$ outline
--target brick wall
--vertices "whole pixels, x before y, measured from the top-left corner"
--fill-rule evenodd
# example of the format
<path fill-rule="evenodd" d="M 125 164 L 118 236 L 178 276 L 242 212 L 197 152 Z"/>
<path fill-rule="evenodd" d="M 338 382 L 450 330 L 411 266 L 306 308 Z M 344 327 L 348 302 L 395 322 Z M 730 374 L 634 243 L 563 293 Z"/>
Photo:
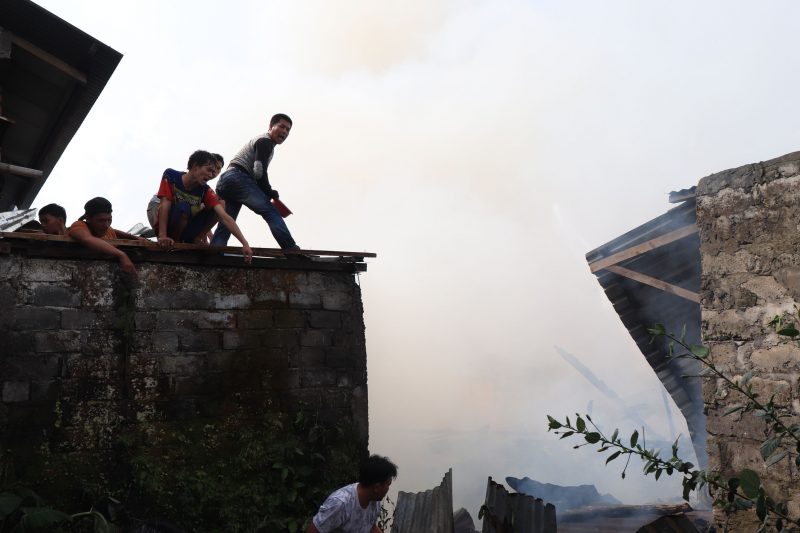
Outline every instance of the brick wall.
<path fill-rule="evenodd" d="M 795 305 L 800 305 L 800 151 L 764 163 L 749 165 L 712 175 L 701 180 L 697 193 L 697 218 L 701 239 L 702 283 L 702 337 L 709 346 L 714 363 L 731 376 L 740 376 L 753 371 L 752 385 L 765 402 L 776 391 L 776 401 L 793 408 L 794 422 L 800 421 L 800 348 L 778 337 L 767 323 L 777 314 L 795 314 Z M 745 467 L 758 472 L 774 499 L 788 501 L 790 515 L 800 517 L 800 481 L 792 459 L 786 458 L 767 469 L 758 449 L 765 438 L 766 425 L 751 413 L 722 416 L 728 408 L 741 402 L 741 398 L 720 383 L 705 381 L 704 396 L 707 410 L 708 448 L 711 468 L 731 476 Z M 754 518 L 752 513 L 739 513 L 729 524 L 732 530 L 748 529 Z"/>
<path fill-rule="evenodd" d="M 0 446 L 12 452 L 19 473 L 43 446 L 56 455 L 87 451 L 101 456 L 111 449 L 122 427 L 153 422 L 216 420 L 229 414 L 233 405 L 258 410 L 268 403 L 288 413 L 300 405 L 312 410 L 321 420 L 351 426 L 357 446 L 354 456 L 366 453 L 368 431 L 366 358 L 362 302 L 353 265 L 282 259 L 267 260 L 246 269 L 236 260 L 228 266 L 139 263 L 140 285 L 130 289 L 120 280 L 117 264 L 99 259 L 33 257 L 31 250 L 5 247 L 0 255 Z M 31 243 L 41 251 L 49 245 Z"/>

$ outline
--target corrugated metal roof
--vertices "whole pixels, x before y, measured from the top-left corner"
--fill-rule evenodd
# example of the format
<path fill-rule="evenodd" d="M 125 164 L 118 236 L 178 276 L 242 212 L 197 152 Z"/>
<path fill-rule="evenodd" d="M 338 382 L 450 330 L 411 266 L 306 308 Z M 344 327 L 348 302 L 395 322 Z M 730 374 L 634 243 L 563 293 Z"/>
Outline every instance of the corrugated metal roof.
<path fill-rule="evenodd" d="M 29 222 L 36 220 L 36 209 L 29 209 L 27 210 L 21 210 L 6 212 L 0 212 L 0 232 L 14 231 Z"/>
<path fill-rule="evenodd" d="M 703 412 L 702 388 L 700 379 L 685 379 L 683 375 L 697 375 L 700 369 L 696 361 L 689 359 L 669 359 L 668 343 L 661 339 L 652 344 L 648 329 L 659 323 L 664 324 L 667 330 L 678 335 L 685 329 L 685 340 L 691 344 L 700 344 L 700 303 L 654 287 L 604 269 L 595 273 L 608 298 L 642 353 L 678 406 L 686 419 L 697 458 L 701 468 L 707 468 L 705 416 Z M 654 278 L 693 293 L 699 293 L 701 281 L 699 237 L 694 233 L 619 262 L 617 266 Z M 680 229 L 696 226 L 695 201 L 692 199 L 586 254 L 587 263 L 591 264 Z"/>
<path fill-rule="evenodd" d="M 452 468 L 445 475 L 440 485 L 432 489 L 420 493 L 399 492 L 391 533 L 453 533 L 454 529 L 452 498 Z"/>
<path fill-rule="evenodd" d="M 488 513 L 484 515 L 482 533 L 511 533 L 511 529 L 504 531 L 503 523 L 511 524 L 515 533 L 553 533 L 557 532 L 556 517 L 556 507 L 549 503 L 545 504 L 543 500 L 519 493 L 508 493 L 502 485 L 495 483 L 490 476 L 488 479 L 485 505 L 492 512 L 490 517 Z"/>
<path fill-rule="evenodd" d="M 43 172 L 41 177 L 27 177 L 9 170 L 8 165 L 0 169 L 0 211 L 10 210 L 13 205 L 27 209 L 30 205 L 103 89 L 121 59 L 121 54 L 28 0 L 1 0 L 0 9 L 1 42 L 12 43 L 6 54 L 0 53 L 0 162 Z"/>

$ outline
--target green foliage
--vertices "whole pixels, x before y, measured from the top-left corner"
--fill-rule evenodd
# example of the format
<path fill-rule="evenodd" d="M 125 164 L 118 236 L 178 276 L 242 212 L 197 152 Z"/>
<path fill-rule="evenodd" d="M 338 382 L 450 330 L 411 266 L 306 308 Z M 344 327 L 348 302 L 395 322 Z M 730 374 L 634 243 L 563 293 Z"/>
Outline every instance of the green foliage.
<path fill-rule="evenodd" d="M 117 531 L 115 527 L 108 523 L 104 516 L 93 509 L 89 511 L 72 515 L 45 506 L 43 500 L 34 492 L 20 485 L 7 487 L 0 492 L 0 533 L 33 533 L 79 531 L 92 531 L 96 533 L 113 533 Z"/>
<path fill-rule="evenodd" d="M 14 485 L 14 490 L 0 488 L 0 533 L 30 531 L 45 519 L 53 522 L 43 530 L 59 531 L 58 527 L 67 527 L 69 531 L 112 532 L 153 519 L 162 519 L 190 531 L 283 531 L 296 532 L 305 531 L 305 523 L 332 490 L 352 481 L 362 449 L 351 428 L 319 423 L 315 413 L 301 411 L 291 416 L 277 413 L 265 404 L 256 415 L 239 410 L 228 417 L 210 424 L 196 421 L 133 425 L 116 441 L 114 466 L 102 464 L 85 454 L 49 454 L 36 469 L 27 468 L 24 483 L 34 483 L 54 500 L 48 504 L 67 513 L 45 512 L 44 502 L 30 490 Z M 111 504 L 72 515 L 68 513 L 87 508 L 101 497 Z M 0 466 L 5 464 L 13 471 L 12 464 L 0 453 Z M 124 501 L 124 507 L 108 495 Z"/>
<path fill-rule="evenodd" d="M 800 346 L 800 332 L 797 325 L 791 320 L 796 320 L 800 321 L 800 308 L 795 307 L 795 312 L 791 319 L 785 319 L 783 315 L 777 315 L 770 320 L 769 325 L 774 328 L 778 335 L 787 337 L 793 341 L 797 341 Z"/>
<path fill-rule="evenodd" d="M 394 521 L 394 517 L 396 509 L 395 503 L 389 497 L 385 497 L 381 504 L 379 516 L 377 520 L 377 524 L 380 529 L 385 532 L 389 532 Z"/>
<path fill-rule="evenodd" d="M 301 411 L 292 421 L 278 415 L 267 415 L 256 424 L 233 416 L 218 425 L 189 425 L 176 430 L 174 424 L 169 427 L 156 427 L 146 439 L 136 438 L 127 442 L 121 456 L 130 469 L 129 504 L 150 517 L 163 517 L 189 530 L 220 531 L 302 531 L 307 520 L 331 490 L 350 480 L 355 470 L 357 447 L 346 439 L 344 428 L 326 429 Z"/>
<path fill-rule="evenodd" d="M 780 532 L 789 525 L 800 528 L 800 519 L 789 516 L 787 505 L 772 499 L 767 493 L 757 473 L 749 469 L 743 469 L 737 476 L 726 480 L 717 475 L 696 468 L 692 463 L 684 461 L 678 456 L 678 439 L 672 446 L 671 457 L 662 459 L 660 450 L 647 448 L 643 429 L 641 443 L 638 431 L 633 431 L 626 445 L 619 436 L 619 430 L 615 429 L 610 437 L 606 436 L 587 414 L 583 416 L 576 413 L 576 422 L 573 426 L 567 416 L 564 423 L 548 415 L 548 430 L 560 435 L 561 439 L 576 435 L 583 436 L 585 443 L 572 446 L 578 448 L 592 444 L 600 444 L 598 452 L 613 451 L 606 459 L 606 465 L 624 455 L 628 458 L 620 476 L 624 479 L 631 457 L 635 456 L 644 461 L 643 474 L 653 474 L 657 480 L 663 475 L 679 474 L 682 478 L 683 497 L 687 502 L 691 493 L 708 485 L 716 489 L 717 497 L 713 504 L 728 513 L 754 507 L 759 523 L 758 532 L 766 531 L 769 526 Z M 789 407 L 774 403 L 775 394 L 766 402 L 762 402 L 750 383 L 752 373 L 747 373 L 736 381 L 719 370 L 709 359 L 709 350 L 706 346 L 686 344 L 683 335 L 678 337 L 667 332 L 662 324 L 658 324 L 648 331 L 655 337 L 667 337 L 670 356 L 675 358 L 686 357 L 698 360 L 705 368 L 699 377 L 722 381 L 728 389 L 744 396 L 744 402 L 726 410 L 725 415 L 740 412 L 750 412 L 764 420 L 768 428 L 768 436 L 759 449 L 767 468 L 788 457 L 794 457 L 795 465 L 800 466 L 800 424 L 786 425 L 785 420 L 793 415 Z M 787 325 L 781 317 L 775 317 L 770 323 L 778 335 L 785 336 L 794 342 L 800 334 L 792 323 Z M 686 351 L 675 354 L 676 345 Z"/>

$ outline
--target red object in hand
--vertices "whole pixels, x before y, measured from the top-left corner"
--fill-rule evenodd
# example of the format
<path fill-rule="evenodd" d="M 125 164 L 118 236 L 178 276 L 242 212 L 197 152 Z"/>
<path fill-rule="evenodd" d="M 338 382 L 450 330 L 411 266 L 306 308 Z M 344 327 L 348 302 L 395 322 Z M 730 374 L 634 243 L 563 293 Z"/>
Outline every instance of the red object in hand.
<path fill-rule="evenodd" d="M 292 212 L 283 202 L 278 199 L 272 199 L 271 201 L 280 215 L 285 218 L 292 214 Z"/>

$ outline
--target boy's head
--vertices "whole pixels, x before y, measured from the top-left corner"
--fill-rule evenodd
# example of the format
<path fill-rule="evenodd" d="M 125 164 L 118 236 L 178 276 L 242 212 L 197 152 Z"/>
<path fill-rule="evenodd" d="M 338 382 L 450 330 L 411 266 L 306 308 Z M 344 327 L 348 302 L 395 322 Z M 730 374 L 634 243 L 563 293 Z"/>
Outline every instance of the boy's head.
<path fill-rule="evenodd" d="M 292 120 L 287 114 L 279 113 L 272 116 L 270 122 L 270 126 L 268 132 L 270 138 L 277 144 L 282 144 L 287 138 L 292 127 Z"/>
<path fill-rule="evenodd" d="M 205 185 L 209 180 L 213 179 L 217 176 L 218 172 L 217 168 L 218 162 L 216 155 L 204 150 L 196 150 L 189 158 L 187 165 L 188 172 L 196 183 Z"/>
<path fill-rule="evenodd" d="M 216 161 L 215 166 L 215 170 L 214 175 L 212 179 L 217 177 L 219 174 L 221 170 L 224 165 L 224 159 L 221 155 L 216 153 L 212 153 L 212 155 Z"/>
<path fill-rule="evenodd" d="M 38 213 L 38 217 L 44 233 L 54 235 L 66 235 L 66 219 L 67 217 L 65 209 L 59 205 L 52 203 L 41 208 Z"/>
<path fill-rule="evenodd" d="M 359 474 L 359 484 L 369 492 L 370 499 L 374 501 L 380 501 L 386 496 L 393 479 L 397 477 L 397 466 L 386 457 L 377 455 L 371 455 L 368 459 L 361 464 Z"/>
<path fill-rule="evenodd" d="M 209 164 L 215 164 L 217 160 L 214 154 L 204 150 L 197 150 L 191 154 L 187 164 L 187 169 L 191 171 L 193 167 L 198 166 L 203 166 Z"/>
<path fill-rule="evenodd" d="M 103 237 L 111 226 L 112 218 L 112 206 L 109 200 L 102 197 L 95 197 L 87 202 L 84 207 L 84 214 L 79 218 L 86 222 L 92 234 L 96 237 Z"/>

